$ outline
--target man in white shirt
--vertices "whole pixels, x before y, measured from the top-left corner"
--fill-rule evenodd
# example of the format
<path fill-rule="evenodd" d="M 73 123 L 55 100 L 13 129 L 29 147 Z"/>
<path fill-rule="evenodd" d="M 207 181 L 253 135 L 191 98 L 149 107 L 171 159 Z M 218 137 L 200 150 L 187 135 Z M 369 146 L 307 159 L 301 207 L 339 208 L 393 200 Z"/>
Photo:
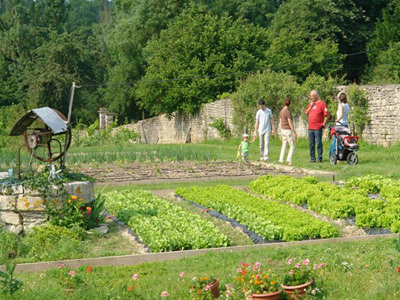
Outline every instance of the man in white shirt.
<path fill-rule="evenodd" d="M 260 147 L 260 160 L 269 161 L 269 139 L 272 134 L 273 137 L 275 131 L 274 124 L 273 115 L 271 110 L 265 106 L 265 102 L 264 99 L 260 99 L 258 102 L 260 108 L 257 112 L 254 133 L 254 139 L 256 138 L 258 132 Z"/>

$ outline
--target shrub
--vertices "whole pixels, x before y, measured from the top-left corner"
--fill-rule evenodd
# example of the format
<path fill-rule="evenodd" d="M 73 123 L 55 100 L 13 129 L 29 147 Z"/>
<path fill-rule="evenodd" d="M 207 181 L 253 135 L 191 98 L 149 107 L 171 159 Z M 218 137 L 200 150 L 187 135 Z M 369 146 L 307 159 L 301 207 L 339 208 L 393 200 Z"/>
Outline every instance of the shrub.
<path fill-rule="evenodd" d="M 221 138 L 225 139 L 225 140 L 230 138 L 231 136 L 231 132 L 229 128 L 226 124 L 222 118 L 216 118 L 218 119 L 213 118 L 213 122 L 210 125 L 210 127 L 217 129 L 218 132 Z"/>
<path fill-rule="evenodd" d="M 20 239 L 17 234 L 11 232 L 5 231 L 1 231 L 0 234 L 0 264 L 2 264 L 9 259 L 15 258 L 19 253 L 21 245 L 20 240 Z"/>

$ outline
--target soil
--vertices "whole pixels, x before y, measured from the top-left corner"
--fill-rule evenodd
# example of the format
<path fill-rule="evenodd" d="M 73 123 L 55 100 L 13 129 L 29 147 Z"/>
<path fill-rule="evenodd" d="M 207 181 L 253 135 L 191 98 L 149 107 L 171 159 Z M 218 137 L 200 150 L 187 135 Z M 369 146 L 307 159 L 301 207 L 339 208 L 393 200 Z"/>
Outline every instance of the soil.
<path fill-rule="evenodd" d="M 95 178 L 98 184 L 105 184 L 150 183 L 162 181 L 190 181 L 205 180 L 228 179 L 250 179 L 269 174 L 274 175 L 290 175 L 294 176 L 319 175 L 331 176 L 335 173 L 303 169 L 281 165 L 266 163 L 251 163 L 247 164 L 235 162 L 222 161 L 206 162 L 195 162 L 187 161 L 184 162 L 135 163 L 120 165 L 114 164 L 110 165 L 92 166 L 82 166 L 79 170 L 80 172 L 91 176 Z"/>

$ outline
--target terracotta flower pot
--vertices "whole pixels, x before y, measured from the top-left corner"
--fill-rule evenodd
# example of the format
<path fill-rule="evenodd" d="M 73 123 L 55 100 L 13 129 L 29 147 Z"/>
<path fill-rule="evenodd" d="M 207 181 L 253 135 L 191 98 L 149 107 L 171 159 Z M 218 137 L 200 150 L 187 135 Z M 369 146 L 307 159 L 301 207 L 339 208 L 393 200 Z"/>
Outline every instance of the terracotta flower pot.
<path fill-rule="evenodd" d="M 278 300 L 280 297 L 280 293 L 281 295 L 282 290 L 279 290 L 279 291 L 271 293 L 263 294 L 252 294 L 252 299 L 259 300 L 265 299 L 266 300 Z"/>
<path fill-rule="evenodd" d="M 217 278 L 212 285 L 211 287 L 211 291 L 214 297 L 215 298 L 219 298 L 219 281 Z"/>
<path fill-rule="evenodd" d="M 307 290 L 305 289 L 313 283 L 313 279 L 310 280 L 310 281 L 304 284 L 293 286 L 286 286 L 283 284 L 281 284 L 281 286 L 284 290 L 287 295 L 288 293 L 289 299 L 294 300 L 303 299 Z"/>

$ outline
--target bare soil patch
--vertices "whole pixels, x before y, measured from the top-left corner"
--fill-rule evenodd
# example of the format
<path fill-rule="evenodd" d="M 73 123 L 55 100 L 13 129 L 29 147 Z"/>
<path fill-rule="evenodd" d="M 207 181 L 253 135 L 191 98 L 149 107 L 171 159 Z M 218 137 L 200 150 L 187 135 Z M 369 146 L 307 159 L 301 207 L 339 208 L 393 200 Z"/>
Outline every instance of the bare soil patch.
<path fill-rule="evenodd" d="M 135 163 L 120 165 L 116 164 L 95 166 L 82 166 L 79 171 L 95 178 L 98 183 L 107 183 L 124 184 L 132 182 L 141 183 L 160 181 L 179 181 L 204 180 L 228 178 L 254 178 L 261 175 L 290 175 L 294 176 L 315 175 L 321 175 L 332 176 L 333 173 L 327 172 L 303 169 L 281 165 L 266 163 L 251 163 L 247 164 L 236 162 L 223 161 L 205 162 L 198 162 L 186 161 L 184 162 L 168 162 L 146 163 Z"/>

